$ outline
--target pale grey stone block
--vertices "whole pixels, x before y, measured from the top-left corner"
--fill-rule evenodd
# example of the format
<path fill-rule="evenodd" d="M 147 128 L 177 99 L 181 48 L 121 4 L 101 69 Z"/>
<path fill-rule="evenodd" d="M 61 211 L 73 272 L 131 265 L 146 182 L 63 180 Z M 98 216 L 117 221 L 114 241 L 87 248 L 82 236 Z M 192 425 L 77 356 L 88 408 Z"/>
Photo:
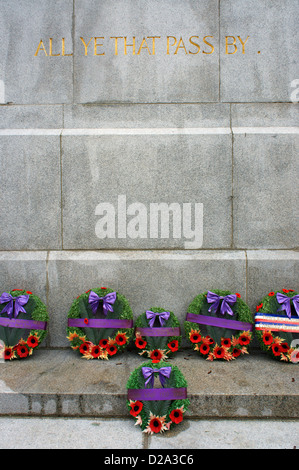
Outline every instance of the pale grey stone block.
<path fill-rule="evenodd" d="M 75 102 L 80 103 L 105 102 L 205 102 L 218 101 L 219 92 L 218 7 L 218 0 L 190 0 L 186 2 L 167 0 L 162 2 L 155 0 L 149 2 L 125 0 L 110 1 L 84 0 L 75 3 L 75 21 L 74 92 Z M 97 43 L 104 46 L 96 46 L 97 57 L 95 54 L 94 38 L 87 47 L 87 56 L 81 37 L 87 45 L 91 38 L 98 37 Z M 127 46 L 125 55 L 125 36 L 127 44 L 132 44 L 135 35 L 135 52 L 133 56 L 133 46 Z M 155 56 L 153 52 L 153 41 L 149 36 L 161 36 L 155 40 Z M 169 53 L 167 55 L 167 36 L 173 36 L 175 40 L 170 38 Z M 193 41 L 200 45 L 201 51 L 188 40 L 193 36 Z M 203 36 L 214 36 L 205 40 L 213 46 L 203 43 Z M 117 56 L 114 37 L 118 37 Z M 176 46 L 170 46 L 176 40 Z M 144 37 L 147 42 L 142 43 Z"/>
<path fill-rule="evenodd" d="M 135 320 L 142 312 L 151 307 L 159 306 L 173 311 L 183 326 L 188 306 L 196 295 L 208 289 L 228 289 L 241 294 L 245 298 L 246 273 L 245 268 L 245 252 L 207 251 L 196 253 L 191 251 L 181 252 L 157 252 L 151 251 L 141 252 L 107 252 L 51 252 L 49 258 L 49 310 L 51 317 L 51 347 L 58 347 L 70 345 L 66 338 L 67 314 L 74 299 L 83 292 L 98 286 L 110 287 L 126 296 L 132 308 Z"/>
<path fill-rule="evenodd" d="M 249 306 L 255 311 L 256 307 L 269 292 L 283 289 L 292 289 L 298 292 L 299 290 L 298 276 L 299 272 L 299 254 L 295 251 L 290 251 L 250 250 L 247 252 L 248 274 L 248 292 Z"/>
<path fill-rule="evenodd" d="M 64 105 L 64 128 L 99 128 L 103 129 L 110 128 L 194 128 L 198 127 L 227 128 L 230 126 L 230 113 L 229 104 L 221 103 L 206 103 L 202 104 L 156 104 L 154 105 L 132 104 L 72 105 Z"/>
<path fill-rule="evenodd" d="M 293 249 L 298 246 L 298 219 L 296 215 L 298 211 L 298 186 L 297 181 L 299 140 L 296 134 L 281 135 L 276 133 L 267 135 L 255 134 L 235 135 L 233 142 L 234 168 L 234 202 L 233 206 L 234 218 L 234 243 L 237 248 Z"/>
<path fill-rule="evenodd" d="M 193 248 L 228 248 L 231 244 L 231 194 L 232 186 L 231 163 L 231 135 L 227 134 L 201 135 L 139 135 L 134 131 L 129 135 L 118 135 L 113 130 L 112 135 L 102 136 L 62 136 L 63 156 L 62 160 L 63 182 L 63 191 L 64 249 L 97 249 L 124 248 L 135 249 L 191 248 L 187 243 L 193 239 L 185 230 L 188 224 L 183 219 L 183 203 L 190 203 L 192 227 L 199 234 L 202 227 L 203 241 Z M 178 211 L 175 220 L 181 215 L 181 225 L 178 221 L 179 232 L 173 232 L 173 220 L 168 221 L 164 218 L 166 232 L 155 231 L 155 222 L 150 219 L 151 204 L 178 204 Z M 114 212 L 112 216 L 115 223 L 115 232 L 103 239 L 97 229 L 103 220 L 102 203 L 110 203 Z M 137 235 L 140 227 L 133 218 L 139 215 L 140 209 L 136 206 L 131 206 L 131 215 L 129 206 L 136 203 L 143 204 L 141 227 L 145 230 Z M 203 223 L 199 217 L 195 228 L 195 204 L 203 204 Z M 126 196 L 126 201 L 123 206 L 119 206 L 119 196 Z M 124 219 L 125 231 L 120 230 L 122 216 Z M 128 224 L 132 219 L 135 226 L 128 230 Z M 160 218 L 157 222 L 158 229 L 162 228 Z"/>
<path fill-rule="evenodd" d="M 61 245 L 61 218 L 60 145 L 59 137 L 51 136 L 27 136 L 0 136 L 1 154 L 0 172 L 1 198 L 1 217 L 6 221 L 2 225 L 0 235 L 0 246 L 1 250 L 44 249 L 59 249 Z"/>
<path fill-rule="evenodd" d="M 65 38 L 65 53 L 72 53 L 72 40 L 73 0 L 59 1 L 55 0 L 47 1 L 32 0 L 29 2 L 25 0 L 13 0 L 9 1 L 1 0 L 0 37 L 0 64 L 1 74 L 0 79 L 3 83 L 3 103 L 29 104 L 33 103 L 40 104 L 72 102 L 72 79 L 73 57 L 62 57 L 62 38 Z M 42 39 L 47 55 L 41 50 L 35 55 Z M 50 38 L 52 38 L 52 54 L 60 54 L 60 56 L 50 56 Z"/>
<path fill-rule="evenodd" d="M 298 104 L 294 103 L 247 103 L 243 104 L 231 104 L 231 118 L 232 128 L 237 127 L 298 127 Z"/>
<path fill-rule="evenodd" d="M 27 129 L 34 128 L 40 128 L 44 129 L 53 128 L 63 128 L 63 107 L 54 105 L 50 106 L 36 105 L 37 106 L 25 105 L 5 105 L 0 107 L 0 128 L 6 129 L 9 128 L 23 128 Z"/>
<path fill-rule="evenodd" d="M 274 102 L 278 101 L 291 102 L 292 82 L 298 76 L 297 59 L 298 55 L 295 46 L 298 41 L 298 37 L 299 5 L 297 0 L 287 0 L 282 4 L 280 0 L 273 0 L 270 5 L 267 0 L 230 0 L 220 3 L 220 28 L 221 48 L 220 53 L 221 87 L 220 96 L 222 101 L 243 102 Z M 226 54 L 225 41 L 225 36 L 234 36 L 237 50 L 233 55 L 236 46 L 228 46 L 228 54 Z M 245 53 L 242 53 L 242 45 L 238 36 L 243 40 Z M 232 43 L 234 39 L 230 38 L 227 43 Z"/>

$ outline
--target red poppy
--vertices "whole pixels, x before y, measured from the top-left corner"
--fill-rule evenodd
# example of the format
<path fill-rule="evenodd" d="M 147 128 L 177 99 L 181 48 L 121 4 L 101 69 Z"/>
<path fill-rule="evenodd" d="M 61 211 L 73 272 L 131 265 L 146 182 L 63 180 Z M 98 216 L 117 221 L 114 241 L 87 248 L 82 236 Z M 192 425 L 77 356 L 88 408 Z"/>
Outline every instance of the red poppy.
<path fill-rule="evenodd" d="M 256 310 L 257 312 L 263 307 L 263 303 L 260 304 L 256 306 Z"/>
<path fill-rule="evenodd" d="M 242 345 L 248 345 L 250 342 L 250 338 L 249 336 L 245 334 L 241 334 L 238 339 L 239 344 Z"/>
<path fill-rule="evenodd" d="M 275 356 L 279 356 L 281 353 L 282 352 L 279 344 L 275 343 L 271 346 L 272 350 L 272 351 Z"/>
<path fill-rule="evenodd" d="M 91 348 L 90 342 L 85 342 L 81 344 L 79 350 L 81 354 L 85 354 L 89 352 L 90 352 L 90 346 Z"/>
<path fill-rule="evenodd" d="M 119 333 L 119 335 L 118 333 L 115 339 L 116 343 L 121 346 L 125 344 L 126 344 L 127 340 L 127 336 L 123 333 Z"/>
<path fill-rule="evenodd" d="M 222 338 L 221 341 L 221 345 L 226 348 L 232 347 L 231 346 L 231 339 L 229 338 Z"/>
<path fill-rule="evenodd" d="M 38 339 L 37 337 L 32 335 L 33 336 L 29 336 L 27 340 L 27 344 L 30 348 L 34 348 L 38 346 Z"/>
<path fill-rule="evenodd" d="M 149 423 L 149 426 L 152 432 L 157 433 L 159 433 L 162 427 L 162 423 L 159 417 L 153 417 Z"/>
<path fill-rule="evenodd" d="M 193 332 L 191 332 L 190 337 L 190 341 L 193 343 L 199 343 L 201 340 L 201 335 L 195 331 Z"/>
<path fill-rule="evenodd" d="M 135 343 L 136 347 L 140 349 L 144 349 L 146 347 L 147 343 L 147 342 L 140 337 L 138 337 L 137 339 L 136 337 Z"/>
<path fill-rule="evenodd" d="M 235 293 L 235 295 L 239 298 L 241 298 L 241 295 L 239 293 Z"/>
<path fill-rule="evenodd" d="M 130 409 L 130 414 L 135 417 L 140 413 L 143 407 L 143 403 L 139 401 L 135 401 L 130 403 L 131 411 Z"/>
<path fill-rule="evenodd" d="M 92 290 L 90 289 L 85 292 L 86 293 L 88 293 Z"/>
<path fill-rule="evenodd" d="M 285 293 L 289 293 L 289 290 L 287 289 L 283 289 L 281 290 Z"/>
<path fill-rule="evenodd" d="M 225 349 L 223 347 L 219 346 L 220 347 L 216 347 L 213 352 L 215 357 L 219 359 L 224 357 L 225 353 Z"/>
<path fill-rule="evenodd" d="M 23 289 L 13 289 L 12 292 L 19 291 L 23 291 Z"/>
<path fill-rule="evenodd" d="M 91 352 L 91 354 L 94 358 L 98 358 L 99 357 L 101 353 L 101 349 L 98 345 L 94 345 L 91 349 L 90 354 Z"/>
<path fill-rule="evenodd" d="M 84 324 L 88 325 L 87 324 L 89 323 L 89 319 L 88 318 L 84 318 Z"/>
<path fill-rule="evenodd" d="M 100 347 L 105 348 L 107 348 L 108 344 L 108 340 L 107 339 L 103 339 L 99 341 L 99 343 Z"/>
<path fill-rule="evenodd" d="M 237 348 L 233 348 L 232 355 L 233 357 L 237 357 L 240 356 L 241 352 L 241 350 Z"/>
<path fill-rule="evenodd" d="M 275 294 L 275 292 L 271 291 L 273 292 L 269 292 L 268 296 L 274 296 Z"/>
<path fill-rule="evenodd" d="M 273 336 L 270 333 L 264 332 L 262 338 L 265 345 L 268 345 L 272 344 L 273 340 Z"/>
<path fill-rule="evenodd" d="M 174 340 L 172 341 L 167 345 L 169 349 L 173 352 L 177 351 L 179 347 L 178 342 L 178 340 Z"/>
<path fill-rule="evenodd" d="M 209 345 L 207 344 L 202 344 L 199 349 L 200 353 L 204 355 L 207 355 L 209 353 L 210 349 Z"/>
<path fill-rule="evenodd" d="M 24 344 L 18 344 L 16 350 L 19 357 L 24 358 L 28 356 L 29 355 L 29 351 L 28 347 Z"/>
<path fill-rule="evenodd" d="M 104 287 L 101 287 L 101 289 L 106 290 L 108 288 Z"/>
<path fill-rule="evenodd" d="M 171 420 L 172 421 L 177 424 L 181 422 L 183 419 L 183 412 L 179 409 L 175 409 L 174 411 L 173 409 L 169 416 Z"/>
<path fill-rule="evenodd" d="M 29 294 L 33 295 L 31 291 L 26 291 L 27 294 Z"/>
<path fill-rule="evenodd" d="M 160 350 L 156 349 L 156 350 L 151 351 L 150 356 L 150 360 L 151 358 L 153 363 L 157 363 L 161 360 L 163 355 Z"/>
<path fill-rule="evenodd" d="M 289 346 L 287 342 L 284 342 L 280 344 L 281 353 L 282 352 L 284 353 L 288 352 L 289 348 Z"/>
<path fill-rule="evenodd" d="M 109 355 L 111 355 L 111 356 L 116 354 L 117 352 L 117 348 L 116 346 L 112 344 L 113 345 L 108 345 L 106 349 Z"/>
<path fill-rule="evenodd" d="M 209 345 L 210 343 L 210 345 L 213 344 L 214 344 L 214 342 L 213 338 L 208 335 L 207 334 L 206 339 Z"/>
<path fill-rule="evenodd" d="M 4 358 L 5 360 L 9 360 L 13 358 L 14 353 L 13 349 L 10 347 L 6 347 L 8 348 L 5 348 L 4 354 Z"/>

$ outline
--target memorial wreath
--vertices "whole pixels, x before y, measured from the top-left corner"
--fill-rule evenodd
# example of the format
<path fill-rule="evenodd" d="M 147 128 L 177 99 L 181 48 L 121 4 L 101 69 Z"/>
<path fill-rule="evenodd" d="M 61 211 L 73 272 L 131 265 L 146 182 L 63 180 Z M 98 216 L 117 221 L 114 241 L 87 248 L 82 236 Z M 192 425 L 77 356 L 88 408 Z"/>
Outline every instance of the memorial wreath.
<path fill-rule="evenodd" d="M 135 369 L 132 373 L 127 383 L 127 407 L 130 413 L 135 419 L 135 425 L 140 425 L 143 432 L 150 434 L 161 433 L 170 429 L 180 423 L 183 419 L 183 415 L 189 406 L 190 402 L 187 396 L 187 384 L 186 380 L 178 367 L 165 362 L 161 362 L 155 365 L 151 362 L 147 362 Z M 155 375 L 162 388 L 154 387 Z"/>
<path fill-rule="evenodd" d="M 299 363 L 299 294 L 293 290 L 289 289 L 283 289 L 277 292 L 272 291 L 267 294 L 256 308 L 255 321 L 255 327 L 256 335 L 260 343 L 262 349 L 271 355 L 275 359 L 287 362 Z"/>
<path fill-rule="evenodd" d="M 179 322 L 173 312 L 167 311 L 161 308 L 152 308 L 139 316 L 136 321 L 135 336 L 135 344 L 138 349 L 141 350 L 140 355 L 146 354 L 151 359 L 153 363 L 157 363 L 172 356 L 179 349 L 182 339 Z"/>
<path fill-rule="evenodd" d="M 2 293 L 0 297 L 0 357 L 5 360 L 22 359 L 32 355 L 33 351 L 38 348 L 47 335 L 47 323 L 49 319 L 47 309 L 44 303 L 35 295 L 32 292 L 21 289 L 14 289 L 10 291 Z"/>
<path fill-rule="evenodd" d="M 252 339 L 253 321 L 249 307 L 241 298 L 240 294 L 221 290 L 214 290 L 205 292 L 195 297 L 191 304 L 189 305 L 185 323 L 184 324 L 186 336 L 193 348 L 201 356 L 211 361 L 218 359 L 229 361 L 235 359 L 241 355 L 248 354 L 248 346 Z"/>
<path fill-rule="evenodd" d="M 85 359 L 108 359 L 126 348 L 133 334 L 133 314 L 127 299 L 122 295 L 106 287 L 92 289 L 79 296 L 74 300 L 68 314 L 68 318 L 67 337 L 71 344 L 72 349 L 79 351 Z"/>

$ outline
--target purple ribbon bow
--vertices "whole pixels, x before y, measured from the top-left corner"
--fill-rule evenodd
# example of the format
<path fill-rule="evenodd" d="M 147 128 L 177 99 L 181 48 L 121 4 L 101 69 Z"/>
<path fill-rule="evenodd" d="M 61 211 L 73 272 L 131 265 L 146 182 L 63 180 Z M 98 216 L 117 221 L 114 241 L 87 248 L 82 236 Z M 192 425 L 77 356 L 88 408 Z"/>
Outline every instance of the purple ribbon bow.
<path fill-rule="evenodd" d="M 285 310 L 288 317 L 289 318 L 291 318 L 291 300 L 292 300 L 295 310 L 298 316 L 299 316 L 299 296 L 298 294 L 292 297 L 291 298 L 285 295 L 278 292 L 277 291 L 276 298 L 278 302 L 278 303 L 282 305 L 277 309 L 277 312 L 284 310 Z"/>
<path fill-rule="evenodd" d="M 171 367 L 162 367 L 159 369 L 154 369 L 150 367 L 142 367 L 142 372 L 145 380 L 145 384 L 146 386 L 149 382 L 150 383 L 152 389 L 154 385 L 154 373 L 158 373 L 161 385 L 164 387 L 166 380 L 166 378 L 169 378 L 171 373 Z"/>
<path fill-rule="evenodd" d="M 230 314 L 228 315 L 233 315 L 233 312 L 230 306 L 230 305 L 234 305 L 237 299 L 237 297 L 235 294 L 231 294 L 223 297 L 216 294 L 212 292 L 208 291 L 207 296 L 207 301 L 208 303 L 212 303 L 211 307 L 207 310 L 210 312 L 213 311 L 213 313 L 216 313 L 219 307 L 220 301 L 221 301 L 220 313 L 223 315 L 226 313 Z"/>
<path fill-rule="evenodd" d="M 2 304 L 7 302 L 7 304 L 4 308 L 1 313 L 3 313 L 7 312 L 9 318 L 12 319 L 13 314 L 14 312 L 14 318 L 17 318 L 20 312 L 26 313 L 26 311 L 23 307 L 23 305 L 27 304 L 27 303 L 29 299 L 29 295 L 22 295 L 15 297 L 5 292 L 1 295 L 0 299 L 0 303 Z"/>
<path fill-rule="evenodd" d="M 165 312 L 157 313 L 150 311 L 146 311 L 146 317 L 149 321 L 149 324 L 150 328 L 153 328 L 154 323 L 157 316 L 158 316 L 161 327 L 163 327 L 164 323 L 169 319 L 170 313 L 171 312 Z"/>
<path fill-rule="evenodd" d="M 113 311 L 113 307 L 111 306 L 115 303 L 116 299 L 116 292 L 109 293 L 105 296 L 103 297 L 99 297 L 95 292 L 91 291 L 89 297 L 89 303 L 91 307 L 92 311 L 94 315 L 96 314 L 99 303 L 102 299 L 103 303 L 103 312 L 106 317 L 108 313 L 108 311 L 114 312 Z"/>

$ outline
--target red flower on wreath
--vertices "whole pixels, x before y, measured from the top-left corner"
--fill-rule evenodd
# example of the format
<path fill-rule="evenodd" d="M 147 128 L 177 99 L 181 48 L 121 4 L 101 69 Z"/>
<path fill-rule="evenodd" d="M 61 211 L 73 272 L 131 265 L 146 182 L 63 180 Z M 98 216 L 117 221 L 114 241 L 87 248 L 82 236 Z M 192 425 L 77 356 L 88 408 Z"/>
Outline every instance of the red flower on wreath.
<path fill-rule="evenodd" d="M 284 342 L 280 344 L 280 346 L 281 352 L 285 353 L 288 352 L 289 348 L 290 350 L 288 343 L 286 342 Z"/>
<path fill-rule="evenodd" d="M 199 350 L 201 354 L 206 355 L 208 354 L 210 350 L 210 346 L 207 344 L 203 343 L 200 347 Z"/>
<path fill-rule="evenodd" d="M 231 339 L 229 338 L 222 338 L 221 341 L 221 345 L 226 348 L 230 348 L 231 346 Z"/>
<path fill-rule="evenodd" d="M 189 335 L 190 341 L 193 343 L 199 343 L 201 340 L 201 336 L 198 331 L 192 329 Z"/>
<path fill-rule="evenodd" d="M 266 331 L 264 331 L 263 334 L 262 338 L 265 345 L 269 345 L 272 344 L 273 341 L 273 337 L 270 332 Z"/>
<path fill-rule="evenodd" d="M 27 340 L 27 344 L 30 348 L 34 348 L 38 346 L 38 337 L 34 335 L 30 335 L 32 336 L 29 336 Z"/>
<path fill-rule="evenodd" d="M 213 338 L 208 335 L 207 335 L 205 339 L 207 343 L 211 345 L 215 343 L 214 342 Z"/>
<path fill-rule="evenodd" d="M 18 344 L 16 348 L 17 353 L 19 357 L 24 358 L 28 356 L 29 355 L 29 351 L 28 347 L 24 344 Z"/>
<path fill-rule="evenodd" d="M 263 307 L 263 303 L 262 303 L 256 306 L 256 312 L 257 312 Z"/>
<path fill-rule="evenodd" d="M 125 333 L 118 333 L 115 339 L 116 343 L 121 346 L 125 345 L 128 339 L 128 338 Z"/>
<path fill-rule="evenodd" d="M 163 425 L 163 421 L 158 417 L 155 416 L 150 420 L 149 425 L 150 430 L 154 433 L 158 433 L 160 432 Z"/>
<path fill-rule="evenodd" d="M 88 325 L 89 321 L 90 320 L 86 317 L 85 319 L 84 317 L 84 324 Z"/>
<path fill-rule="evenodd" d="M 241 295 L 239 293 L 235 293 L 235 295 L 239 298 L 241 298 Z"/>
<path fill-rule="evenodd" d="M 274 343 L 271 347 L 272 351 L 275 356 L 279 356 L 280 355 L 282 351 L 281 352 L 280 344 L 278 344 Z"/>
<path fill-rule="evenodd" d="M 4 351 L 4 359 L 6 360 L 10 360 L 14 357 L 14 353 L 13 348 L 9 347 L 6 347 Z"/>
<path fill-rule="evenodd" d="M 143 403 L 137 400 L 138 401 L 132 402 L 130 403 L 131 411 L 130 409 L 130 414 L 135 417 L 140 413 L 143 407 Z"/>
<path fill-rule="evenodd" d="M 98 358 L 101 354 L 102 350 L 101 349 L 98 345 L 94 345 L 91 349 L 90 354 L 91 354 L 93 358 Z"/>
<path fill-rule="evenodd" d="M 99 341 L 99 343 L 100 347 L 105 348 L 107 348 L 108 344 L 108 340 L 107 339 L 103 339 Z"/>
<path fill-rule="evenodd" d="M 137 337 L 135 341 L 135 343 L 136 347 L 140 349 L 144 349 L 146 347 L 147 343 L 142 337 Z"/>
<path fill-rule="evenodd" d="M 149 356 L 153 363 L 159 363 L 163 356 L 163 353 L 158 349 L 151 351 L 150 356 Z"/>
<path fill-rule="evenodd" d="M 167 345 L 169 349 L 173 352 L 177 351 L 179 347 L 178 342 L 178 340 L 174 340 L 172 341 Z"/>
<path fill-rule="evenodd" d="M 235 358 L 240 356 L 241 352 L 241 350 L 237 348 L 233 348 L 232 354 L 233 358 L 234 356 Z"/>
<path fill-rule="evenodd" d="M 173 421 L 175 424 L 179 424 L 183 419 L 183 413 L 181 409 L 176 409 L 172 410 L 169 416 L 172 422 Z"/>
<path fill-rule="evenodd" d="M 90 342 L 85 342 L 81 344 L 79 349 L 80 353 L 84 355 L 85 354 L 89 353 L 90 352 L 91 344 Z"/>
<path fill-rule="evenodd" d="M 283 292 L 285 293 L 289 293 L 290 290 L 286 289 L 282 289 Z"/>
<path fill-rule="evenodd" d="M 116 354 L 117 352 L 117 347 L 113 344 L 109 344 L 111 345 L 108 345 L 106 349 L 109 355 L 111 355 L 111 356 Z"/>
<path fill-rule="evenodd" d="M 271 297 L 275 295 L 275 292 L 271 291 L 273 292 L 269 292 L 268 296 L 272 296 Z"/>
<path fill-rule="evenodd" d="M 219 346 L 220 347 L 215 347 L 213 352 L 215 357 L 219 359 L 223 358 L 225 354 L 225 349 L 223 347 Z"/>
<path fill-rule="evenodd" d="M 244 332 L 239 336 L 238 340 L 239 344 L 243 346 L 248 345 L 250 343 L 251 337 L 249 333 L 245 332 Z"/>
<path fill-rule="evenodd" d="M 33 295 L 31 291 L 26 291 L 26 294 Z"/>

